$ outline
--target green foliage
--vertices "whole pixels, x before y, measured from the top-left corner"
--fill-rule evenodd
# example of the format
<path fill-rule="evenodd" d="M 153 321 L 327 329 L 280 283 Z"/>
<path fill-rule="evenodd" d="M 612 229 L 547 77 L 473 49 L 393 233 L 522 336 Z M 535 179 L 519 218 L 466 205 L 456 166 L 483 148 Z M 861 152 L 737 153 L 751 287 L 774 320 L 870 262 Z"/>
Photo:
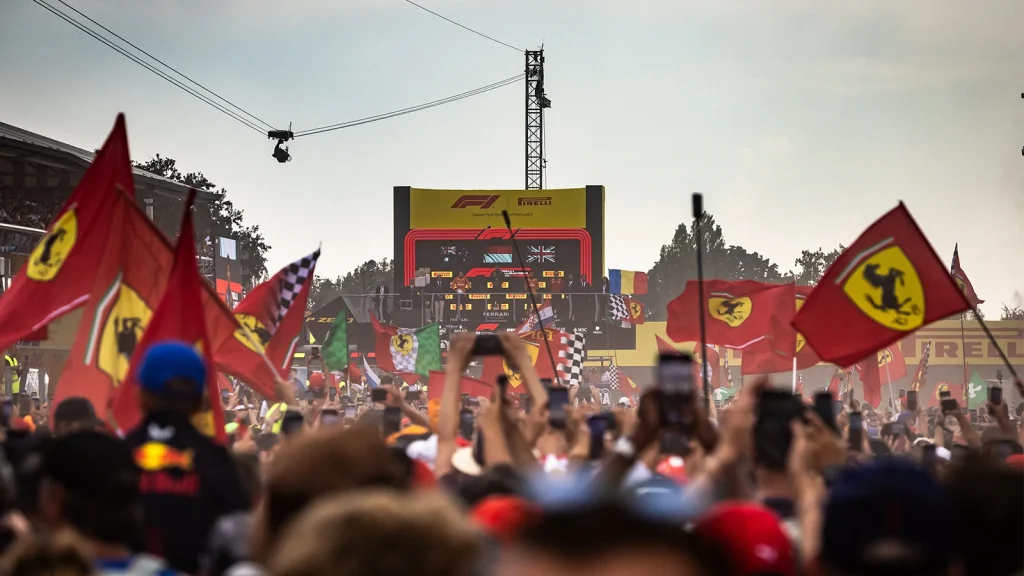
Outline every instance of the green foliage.
<path fill-rule="evenodd" d="M 795 259 L 794 264 L 799 267 L 799 272 L 794 272 L 796 285 L 815 285 L 821 278 L 832 263 L 839 257 L 846 247 L 840 244 L 839 247 L 826 254 L 820 246 L 816 251 L 803 250 L 798 258 Z"/>
<path fill-rule="evenodd" d="M 343 276 L 332 279 L 316 275 L 310 288 L 309 305 L 309 311 L 315 310 L 343 294 L 367 294 L 372 292 L 382 279 L 393 292 L 394 262 L 384 257 L 381 261 L 371 260 L 365 262 Z"/>
<path fill-rule="evenodd" d="M 649 292 L 646 299 L 649 320 L 665 320 L 667 303 L 680 294 L 688 280 L 696 280 L 696 225 L 692 223 L 688 229 L 685 223 L 679 225 L 670 244 L 662 245 L 659 258 L 649 272 Z M 716 223 L 712 215 L 705 213 L 701 219 L 704 249 L 704 278 L 711 279 L 739 280 L 744 279 L 766 282 L 783 282 L 787 277 L 765 257 L 756 252 L 749 252 L 742 247 L 727 244 L 720 225 Z"/>
<path fill-rule="evenodd" d="M 212 202 L 197 202 L 195 217 L 196 241 L 205 238 L 229 237 L 238 238 L 244 286 L 247 291 L 268 277 L 265 254 L 271 249 L 260 231 L 259 225 L 247 226 L 244 221 L 244 211 L 236 208 L 227 197 L 227 189 L 218 188 L 201 172 L 182 173 L 177 169 L 176 160 L 158 155 L 146 162 L 133 162 L 136 168 L 173 180 L 194 188 L 211 193 L 216 197 Z M 155 199 L 154 212 L 154 221 L 170 238 L 176 238 L 180 221 L 180 210 L 173 210 L 171 206 L 180 206 L 180 202 L 171 202 Z"/>
<path fill-rule="evenodd" d="M 1018 305 L 1011 308 L 1004 303 L 1002 305 L 1001 320 L 1024 320 L 1024 309 Z"/>

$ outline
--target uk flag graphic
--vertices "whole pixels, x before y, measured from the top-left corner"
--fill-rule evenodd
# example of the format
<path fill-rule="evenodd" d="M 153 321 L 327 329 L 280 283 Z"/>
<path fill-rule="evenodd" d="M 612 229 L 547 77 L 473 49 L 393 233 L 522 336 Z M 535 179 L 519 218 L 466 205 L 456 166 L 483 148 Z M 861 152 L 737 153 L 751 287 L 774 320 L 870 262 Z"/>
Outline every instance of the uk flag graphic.
<path fill-rule="evenodd" d="M 555 250 L 554 246 L 528 246 L 528 251 L 527 262 L 544 263 L 555 263 Z"/>

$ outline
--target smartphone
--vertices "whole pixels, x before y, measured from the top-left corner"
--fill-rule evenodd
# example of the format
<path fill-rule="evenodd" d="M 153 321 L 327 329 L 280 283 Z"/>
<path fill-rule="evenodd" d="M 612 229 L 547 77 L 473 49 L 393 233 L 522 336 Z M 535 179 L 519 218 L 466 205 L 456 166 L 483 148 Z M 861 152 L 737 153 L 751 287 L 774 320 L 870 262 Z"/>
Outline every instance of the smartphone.
<path fill-rule="evenodd" d="M 503 401 L 506 395 L 509 383 L 508 377 L 504 373 L 497 378 L 497 384 L 499 392 L 499 396 Z"/>
<path fill-rule="evenodd" d="M 943 414 L 951 414 L 960 410 L 959 404 L 956 399 L 950 397 L 948 392 L 942 392 L 940 395 L 940 404 Z M 946 394 L 943 398 L 942 394 Z"/>
<path fill-rule="evenodd" d="M 937 457 L 937 447 L 933 444 L 925 444 L 922 448 L 922 453 L 921 462 L 924 469 L 934 473 Z"/>
<path fill-rule="evenodd" d="M 285 415 L 282 417 L 281 428 L 281 435 L 287 437 L 301 432 L 305 424 L 303 416 L 301 413 L 294 411 L 286 411 Z"/>
<path fill-rule="evenodd" d="M 464 393 L 460 394 L 460 404 L 462 407 L 466 407 L 469 405 L 470 395 L 467 393 Z"/>
<path fill-rule="evenodd" d="M 851 412 L 849 416 L 848 447 L 850 451 L 860 452 L 862 448 L 864 429 L 862 412 Z"/>
<path fill-rule="evenodd" d="M 459 427 L 459 435 L 464 439 L 472 441 L 474 429 L 474 416 L 471 410 L 464 408 L 460 410 Z"/>
<path fill-rule="evenodd" d="M 375 403 L 383 403 L 387 401 L 388 397 L 388 391 L 384 389 L 380 388 L 375 388 L 371 390 L 371 401 Z"/>
<path fill-rule="evenodd" d="M 494 356 L 503 354 L 503 347 L 497 334 L 489 333 L 479 334 L 475 337 L 472 350 L 471 355 L 475 357 L 480 356 Z"/>
<path fill-rule="evenodd" d="M 554 382 L 553 379 L 547 378 L 541 378 L 540 380 L 542 385 L 545 389 L 549 390 L 554 386 Z"/>
<path fill-rule="evenodd" d="M 988 390 L 988 401 L 992 404 L 996 406 L 1000 405 L 1002 402 L 1002 388 L 998 386 L 990 386 Z"/>
<path fill-rule="evenodd" d="M 331 402 L 335 401 L 337 394 L 337 390 L 333 386 L 331 386 L 327 388 L 328 398 Z"/>
<path fill-rule="evenodd" d="M 915 412 L 918 408 L 918 392 L 915 390 L 911 390 L 906 392 L 906 400 L 907 410 L 910 412 Z"/>
<path fill-rule="evenodd" d="M 344 407 L 344 417 L 347 419 L 355 419 L 357 415 L 357 408 L 354 404 L 349 404 Z"/>
<path fill-rule="evenodd" d="M 978 415 L 977 410 L 972 408 L 973 409 L 969 409 L 968 413 L 969 417 L 969 421 L 972 423 L 977 423 L 978 421 Z"/>
<path fill-rule="evenodd" d="M 662 393 L 659 409 L 660 421 L 664 430 L 690 436 L 696 424 L 696 416 L 693 403 L 696 391 L 693 375 L 693 359 L 689 354 L 660 354 L 657 372 L 658 386 Z"/>
<path fill-rule="evenodd" d="M 834 411 L 836 403 L 829 391 L 822 391 L 814 394 L 813 405 L 813 409 L 816 415 L 821 419 L 824 424 L 834 431 L 838 432 L 836 420 L 836 415 Z"/>
<path fill-rule="evenodd" d="M 943 390 L 939 392 L 939 396 L 940 400 L 942 399 L 946 399 L 951 398 L 951 392 L 948 390 Z"/>
<path fill-rule="evenodd" d="M 412 402 L 416 402 L 420 401 L 421 397 L 421 392 L 418 390 L 411 390 L 406 393 L 405 397 L 407 401 Z"/>
<path fill-rule="evenodd" d="M 900 389 L 898 394 L 898 398 L 904 398 L 906 395 L 906 391 L 902 389 Z"/>
<path fill-rule="evenodd" d="M 337 410 L 333 409 L 322 409 L 320 416 L 320 422 L 321 426 L 328 426 L 336 424 L 340 422 L 341 418 Z"/>
<path fill-rule="evenodd" d="M 789 392 L 778 390 L 764 390 L 759 395 L 754 431 L 754 456 L 755 462 L 771 470 L 785 470 L 789 451 L 792 440 L 791 421 L 800 417 L 802 409 L 798 398 Z"/>
<path fill-rule="evenodd" d="M 604 443 L 605 435 L 608 429 L 610 414 L 604 413 L 588 417 L 587 423 L 590 433 L 590 445 L 588 455 L 589 460 L 599 460 L 604 457 Z"/>
<path fill-rule="evenodd" d="M 320 351 L 319 347 L 315 346 L 311 348 L 311 359 L 315 359 L 319 358 L 320 354 Z"/>
<path fill-rule="evenodd" d="M 899 422 L 893 422 L 891 426 L 891 430 L 892 436 L 895 439 L 905 434 L 903 423 Z"/>
<path fill-rule="evenodd" d="M 382 428 L 384 436 L 388 437 L 395 433 L 399 432 L 401 428 L 402 413 L 401 408 L 390 406 L 383 409 L 383 426 Z"/>
<path fill-rule="evenodd" d="M 565 411 L 565 407 L 569 401 L 569 391 L 567 388 L 553 387 L 548 390 L 549 424 L 554 428 L 564 429 L 566 425 L 567 415 Z"/>

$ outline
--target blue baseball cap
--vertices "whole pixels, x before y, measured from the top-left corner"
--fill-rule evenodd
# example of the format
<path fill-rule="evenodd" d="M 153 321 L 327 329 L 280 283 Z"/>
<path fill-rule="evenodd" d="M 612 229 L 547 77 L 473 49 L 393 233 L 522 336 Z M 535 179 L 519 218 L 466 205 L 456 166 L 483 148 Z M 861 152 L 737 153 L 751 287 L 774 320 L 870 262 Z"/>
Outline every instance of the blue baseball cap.
<path fill-rule="evenodd" d="M 165 341 L 152 345 L 144 354 L 138 378 L 142 390 L 155 396 L 202 397 L 206 383 L 206 366 L 201 356 L 188 344 L 178 341 Z M 177 385 L 169 383 L 173 380 Z"/>

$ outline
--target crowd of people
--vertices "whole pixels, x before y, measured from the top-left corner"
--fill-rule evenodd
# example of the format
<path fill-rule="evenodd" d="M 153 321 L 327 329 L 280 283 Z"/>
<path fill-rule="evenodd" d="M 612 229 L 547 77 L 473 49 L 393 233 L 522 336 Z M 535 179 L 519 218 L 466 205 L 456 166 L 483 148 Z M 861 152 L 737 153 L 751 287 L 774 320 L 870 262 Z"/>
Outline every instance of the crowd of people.
<path fill-rule="evenodd" d="M 0 184 L 0 223 L 9 224 L 38 229 L 45 229 L 56 215 L 63 202 L 63 198 L 55 193 L 49 193 L 40 191 L 24 192 Z"/>
<path fill-rule="evenodd" d="M 522 343 L 513 335 L 496 335 L 504 362 L 519 368 L 524 379 L 517 389 L 499 380 L 488 397 L 467 397 L 458 388 L 481 335 L 454 336 L 447 358 L 445 387 L 431 399 L 384 376 L 379 386 L 349 390 L 314 372 L 287 402 L 260 398 L 243 386 L 221 389 L 227 444 L 201 434 L 192 422 L 206 411 L 207 367 L 189 344 L 160 341 L 145 352 L 138 375 L 143 422 L 135 429 L 116 434 L 88 401 L 77 397 L 21 415 L 19 402 L 6 402 L 0 482 L 3 546 L 0 575 L 153 575 L 170 574 L 303 576 L 420 574 L 429 576 L 610 575 L 1013 575 L 1024 571 L 1024 453 L 1018 412 L 995 396 L 979 422 L 951 405 L 937 411 L 897 407 L 890 413 L 818 396 L 810 405 L 761 379 L 746 384 L 731 401 L 705 404 L 693 377 L 662 375 L 679 381 L 652 382 L 637 402 L 606 407 L 586 384 L 566 389 L 540 380 Z"/>

